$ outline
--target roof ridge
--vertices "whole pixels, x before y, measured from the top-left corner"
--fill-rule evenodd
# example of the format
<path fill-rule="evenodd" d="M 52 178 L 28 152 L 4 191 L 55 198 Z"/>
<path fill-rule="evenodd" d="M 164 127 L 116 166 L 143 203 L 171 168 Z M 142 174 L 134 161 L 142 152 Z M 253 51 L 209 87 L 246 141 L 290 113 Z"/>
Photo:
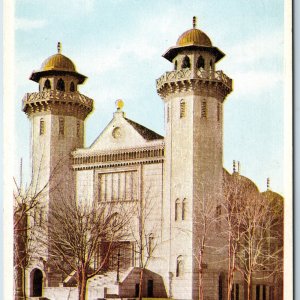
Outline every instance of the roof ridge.
<path fill-rule="evenodd" d="M 153 140 L 164 139 L 164 137 L 163 136 L 148 128 L 132 120 L 125 117 L 124 118 L 130 125 L 136 129 L 136 131 L 146 139 L 149 140 Z"/>

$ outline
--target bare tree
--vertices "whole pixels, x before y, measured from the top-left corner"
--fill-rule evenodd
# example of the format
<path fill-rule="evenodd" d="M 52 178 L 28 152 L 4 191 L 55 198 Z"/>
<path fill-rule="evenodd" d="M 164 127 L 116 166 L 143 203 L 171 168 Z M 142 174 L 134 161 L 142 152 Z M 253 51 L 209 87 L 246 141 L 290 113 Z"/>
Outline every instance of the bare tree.
<path fill-rule="evenodd" d="M 34 259 L 40 254 L 36 242 L 37 223 L 34 217 L 38 211 L 43 211 L 43 200 L 45 196 L 46 185 L 39 190 L 38 191 L 35 184 L 31 183 L 28 188 L 23 189 L 22 187 L 17 184 L 16 180 L 14 180 L 15 184 L 14 194 L 13 219 L 14 241 L 14 262 L 15 284 L 15 295 L 16 299 L 20 298 L 25 299 L 27 298 L 26 291 L 26 269 L 32 261 Z"/>
<path fill-rule="evenodd" d="M 197 217 L 194 222 L 195 229 L 197 236 L 197 241 L 196 245 L 193 250 L 193 254 L 197 262 L 198 266 L 198 294 L 199 300 L 204 300 L 204 286 L 203 277 L 206 267 L 204 256 L 209 253 L 216 251 L 216 247 L 213 242 L 214 236 L 210 233 L 216 230 L 216 227 L 220 221 L 220 217 L 218 214 L 218 206 L 211 198 L 208 193 L 205 193 L 204 185 L 205 184 L 201 183 L 202 187 L 202 191 L 201 195 L 197 200 L 198 206 L 199 204 L 198 210 Z"/>
<path fill-rule="evenodd" d="M 13 195 L 14 199 L 13 210 L 14 249 L 14 257 L 15 297 L 17 298 L 26 299 L 26 270 L 32 261 L 44 256 L 45 252 L 41 248 L 38 241 L 38 235 L 45 235 L 45 228 L 42 227 L 43 220 L 47 205 L 46 200 L 48 195 L 57 188 L 58 184 L 59 183 L 53 184 L 53 180 L 57 177 L 59 172 L 64 164 L 63 160 L 58 161 L 56 165 L 51 169 L 46 178 L 43 177 L 43 171 L 42 170 L 44 155 L 42 155 L 29 185 L 24 187 L 22 183 L 22 171 L 20 171 L 20 181 L 19 185 L 14 177 L 14 186 Z"/>
<path fill-rule="evenodd" d="M 223 231 L 224 236 L 227 240 L 226 246 L 227 248 L 227 261 L 228 265 L 227 272 L 227 300 L 231 300 L 231 294 L 233 286 L 234 274 L 236 270 L 237 256 L 237 252 L 239 248 L 240 239 L 241 231 L 241 218 L 240 214 L 241 206 L 245 191 L 241 186 L 237 180 L 238 177 L 232 176 L 225 172 L 224 171 L 223 182 L 223 188 L 224 194 L 222 206 L 223 213 L 221 218 L 225 221 L 225 225 Z"/>
<path fill-rule="evenodd" d="M 87 285 L 87 281 L 104 270 L 110 255 L 119 241 L 125 238 L 127 234 L 125 228 L 130 217 L 127 210 L 120 209 L 120 203 L 110 202 L 97 204 L 95 201 L 78 202 L 62 195 L 50 209 L 47 225 L 48 231 L 48 235 L 45 241 L 49 249 L 49 265 L 60 271 L 67 276 L 75 270 L 75 276 L 78 286 L 78 300 L 86 300 Z"/>
<path fill-rule="evenodd" d="M 280 211 L 275 211 L 275 206 L 267 197 L 263 197 L 259 192 L 255 185 L 249 180 L 235 172 L 226 184 L 225 201 L 227 226 L 228 242 L 228 292 L 227 297 L 229 300 L 233 282 L 233 275 L 236 270 L 242 274 L 246 285 L 246 291 L 245 298 L 249 300 L 252 298 L 251 291 L 253 278 L 260 279 L 271 278 L 282 264 L 280 261 L 282 257 L 282 245 L 278 242 L 282 237 L 282 224 L 283 219 Z"/>
<path fill-rule="evenodd" d="M 155 259 L 154 252 L 155 254 L 155 250 L 158 246 L 159 239 L 158 234 L 158 221 L 154 219 L 157 215 L 154 211 L 157 205 L 150 196 L 150 188 L 145 194 L 147 195 L 141 200 L 136 203 L 134 211 L 134 215 L 133 222 L 130 223 L 130 227 L 131 237 L 134 240 L 135 246 L 134 248 L 135 254 L 138 258 L 138 264 L 140 269 L 139 286 L 139 299 L 142 299 L 143 293 L 143 288 L 144 272 L 148 265 L 151 260 Z M 138 229 L 137 227 L 136 220 L 138 224 Z"/>

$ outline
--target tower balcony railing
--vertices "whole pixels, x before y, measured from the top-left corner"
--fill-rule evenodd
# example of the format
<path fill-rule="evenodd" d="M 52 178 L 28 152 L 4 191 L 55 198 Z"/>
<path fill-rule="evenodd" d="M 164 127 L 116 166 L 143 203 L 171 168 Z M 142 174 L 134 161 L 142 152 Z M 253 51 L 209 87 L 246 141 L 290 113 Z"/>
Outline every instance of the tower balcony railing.
<path fill-rule="evenodd" d="M 216 82 L 220 82 L 224 84 L 229 90 L 232 90 L 232 79 L 231 79 L 220 70 L 218 71 L 207 71 L 203 69 L 192 70 L 188 68 L 184 68 L 186 69 L 176 70 L 164 73 L 160 78 L 156 80 L 156 84 L 157 90 L 160 90 L 162 86 L 166 83 L 170 83 L 185 80 L 198 79 L 208 81 Z"/>
<path fill-rule="evenodd" d="M 55 90 L 47 90 L 40 92 L 26 93 L 22 100 L 23 108 L 23 109 L 28 105 L 33 105 L 37 104 L 37 105 L 42 102 L 44 103 L 56 101 L 72 103 L 77 104 L 84 105 L 86 108 L 91 109 L 93 108 L 93 100 L 90 98 L 78 92 L 67 92 Z"/>

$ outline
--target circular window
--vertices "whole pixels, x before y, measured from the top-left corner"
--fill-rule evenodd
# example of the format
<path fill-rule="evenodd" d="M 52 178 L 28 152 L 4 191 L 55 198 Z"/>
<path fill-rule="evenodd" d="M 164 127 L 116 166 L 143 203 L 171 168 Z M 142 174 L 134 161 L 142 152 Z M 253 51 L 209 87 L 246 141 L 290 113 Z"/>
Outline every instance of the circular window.
<path fill-rule="evenodd" d="M 112 132 L 112 136 L 117 139 L 118 138 L 122 137 L 121 136 L 121 128 L 120 127 L 116 127 Z"/>

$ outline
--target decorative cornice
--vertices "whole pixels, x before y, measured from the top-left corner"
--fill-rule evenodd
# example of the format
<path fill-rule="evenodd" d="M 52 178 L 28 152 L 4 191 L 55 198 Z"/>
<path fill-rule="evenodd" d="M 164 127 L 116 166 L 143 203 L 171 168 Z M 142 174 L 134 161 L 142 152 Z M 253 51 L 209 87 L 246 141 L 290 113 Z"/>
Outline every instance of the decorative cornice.
<path fill-rule="evenodd" d="M 121 166 L 126 166 L 140 164 L 145 164 L 162 163 L 164 160 L 164 144 L 148 147 L 144 147 L 132 149 L 123 149 L 111 151 L 105 151 L 81 153 L 76 152 L 76 151 L 72 153 L 73 159 L 73 169 L 78 170 L 83 170 L 99 168 L 107 168 Z"/>
<path fill-rule="evenodd" d="M 78 92 L 63 92 L 55 90 L 48 90 L 41 92 L 29 93 L 25 94 L 22 101 L 23 105 L 22 110 L 29 116 L 34 113 L 43 112 L 51 112 L 52 114 L 67 115 L 74 115 L 84 120 L 88 114 L 93 110 L 93 100 L 83 95 Z"/>
<path fill-rule="evenodd" d="M 208 72 L 202 69 L 192 70 L 187 68 L 176 71 L 167 72 L 158 79 L 156 81 L 156 85 L 158 94 L 164 99 L 166 99 L 170 96 L 172 96 L 177 93 L 187 93 L 191 92 L 202 95 L 207 96 L 212 96 L 220 98 L 224 100 L 227 95 L 231 92 L 233 88 L 232 79 L 231 79 L 221 71 L 212 72 Z"/>

